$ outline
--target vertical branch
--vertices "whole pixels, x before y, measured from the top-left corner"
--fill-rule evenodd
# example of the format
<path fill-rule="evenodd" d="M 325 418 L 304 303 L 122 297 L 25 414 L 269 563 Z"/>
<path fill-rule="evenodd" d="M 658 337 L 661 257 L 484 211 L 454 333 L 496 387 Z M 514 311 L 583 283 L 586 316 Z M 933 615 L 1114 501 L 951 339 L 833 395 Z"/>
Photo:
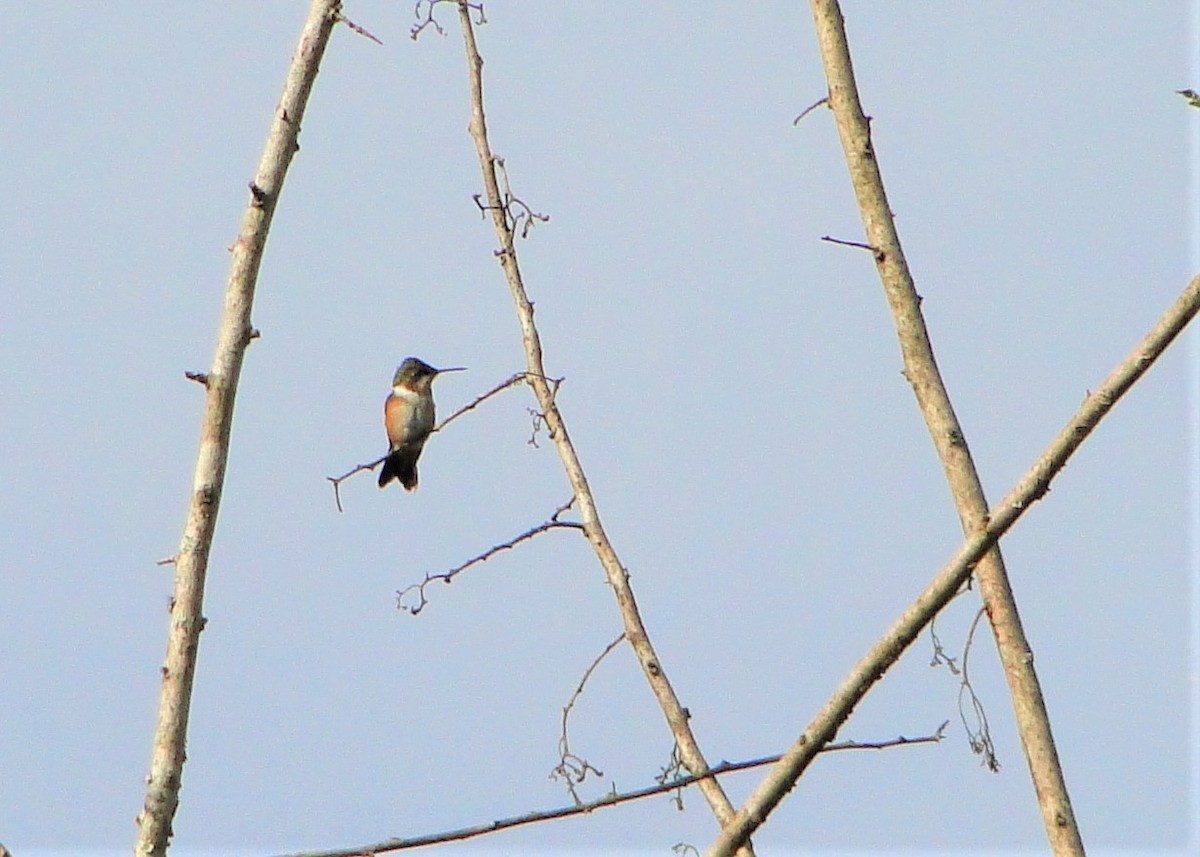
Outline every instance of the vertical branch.
<path fill-rule="evenodd" d="M 468 64 L 471 100 L 470 134 L 474 142 L 482 172 L 487 204 L 500 245 L 497 255 L 514 301 L 526 353 L 528 378 L 579 505 L 582 526 L 616 596 L 626 636 L 661 707 L 687 769 L 696 776 L 710 770 L 690 728 L 689 715 L 677 697 L 648 637 L 626 572 L 604 530 L 587 478 L 570 438 L 543 365 L 542 345 L 534 320 L 534 310 L 525 290 L 516 255 L 512 223 L 497 181 L 495 159 L 488 140 L 484 109 L 482 78 L 483 61 L 478 52 L 467 0 L 457 2 Z M 700 781 L 699 787 L 721 825 L 725 825 L 735 812 L 721 785 L 713 778 Z"/>
<path fill-rule="evenodd" d="M 841 13 L 836 0 L 810 0 L 829 86 L 829 103 L 834 115 L 866 233 L 896 326 L 906 377 L 913 389 L 945 472 L 964 532 L 969 535 L 987 526 L 988 504 L 966 440 L 937 367 L 913 281 L 888 204 L 867 121 L 859 99 Z M 1055 854 L 1083 854 L 1083 845 L 1056 750 L 1048 713 L 1035 669 L 1031 646 L 1025 635 L 1000 551 L 997 546 L 980 561 L 975 572 L 1003 665 L 1021 738 L 1047 834 Z"/>
<path fill-rule="evenodd" d="M 160 703 L 144 806 L 137 820 L 139 831 L 134 854 L 165 856 L 178 803 L 199 637 L 205 623 L 202 606 L 208 558 L 217 521 L 227 461 L 236 393 L 246 347 L 256 334 L 250 325 L 253 296 L 268 231 L 289 164 L 296 151 L 301 120 L 325 49 L 340 12 L 341 0 L 313 0 L 295 52 L 254 181 L 250 184 L 251 199 L 244 216 L 239 236 L 232 249 L 232 262 L 211 372 L 197 377 L 206 387 L 206 403 L 190 505 L 175 564 L 175 588 L 170 604 L 169 638 L 162 676 Z"/>

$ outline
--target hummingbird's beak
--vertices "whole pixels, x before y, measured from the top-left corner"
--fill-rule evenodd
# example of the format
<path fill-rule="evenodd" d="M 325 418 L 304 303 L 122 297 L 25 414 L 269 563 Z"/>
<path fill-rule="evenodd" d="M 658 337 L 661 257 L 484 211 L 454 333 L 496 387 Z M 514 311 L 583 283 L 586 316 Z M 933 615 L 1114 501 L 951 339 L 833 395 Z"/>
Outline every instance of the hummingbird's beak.
<path fill-rule="evenodd" d="M 460 371 L 466 371 L 466 367 L 454 367 L 452 368 L 438 369 L 436 374 L 441 374 L 449 372 Z"/>

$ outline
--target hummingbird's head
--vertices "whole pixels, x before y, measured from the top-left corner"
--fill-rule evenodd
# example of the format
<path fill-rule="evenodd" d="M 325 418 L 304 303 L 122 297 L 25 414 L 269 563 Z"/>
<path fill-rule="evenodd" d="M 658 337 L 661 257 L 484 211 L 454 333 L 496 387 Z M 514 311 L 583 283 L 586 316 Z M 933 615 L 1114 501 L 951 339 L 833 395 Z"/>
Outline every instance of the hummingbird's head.
<path fill-rule="evenodd" d="M 437 369 L 415 357 L 407 357 L 396 370 L 393 380 L 393 385 L 415 390 L 428 386 L 436 376 L 444 372 L 461 371 L 466 367 L 458 367 L 443 369 Z"/>

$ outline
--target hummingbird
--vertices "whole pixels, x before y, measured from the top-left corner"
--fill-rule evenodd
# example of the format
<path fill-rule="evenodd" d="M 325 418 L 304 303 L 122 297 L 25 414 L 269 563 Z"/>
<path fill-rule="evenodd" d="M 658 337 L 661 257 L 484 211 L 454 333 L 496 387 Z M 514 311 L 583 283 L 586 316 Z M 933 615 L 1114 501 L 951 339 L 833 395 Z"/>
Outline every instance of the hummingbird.
<path fill-rule="evenodd" d="M 435 424 L 435 407 L 432 392 L 432 383 L 440 373 L 455 371 L 464 371 L 465 367 L 437 369 L 414 357 L 407 357 L 396 370 L 392 383 L 392 391 L 384 402 L 384 423 L 390 446 L 378 479 L 379 488 L 383 488 L 393 479 L 398 479 L 407 491 L 416 490 L 418 483 L 417 462 L 425 443 Z"/>

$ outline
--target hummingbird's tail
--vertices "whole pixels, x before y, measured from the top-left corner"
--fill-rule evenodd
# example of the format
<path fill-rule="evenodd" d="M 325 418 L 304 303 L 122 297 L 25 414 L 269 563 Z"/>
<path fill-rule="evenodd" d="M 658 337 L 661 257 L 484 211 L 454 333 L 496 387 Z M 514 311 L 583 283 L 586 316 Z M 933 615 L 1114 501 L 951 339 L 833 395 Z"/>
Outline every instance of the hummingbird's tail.
<path fill-rule="evenodd" d="M 379 488 L 383 488 L 392 480 L 397 478 L 407 491 L 412 491 L 416 489 L 418 484 L 418 475 L 416 465 L 420 450 L 414 454 L 411 450 L 400 449 L 390 452 L 385 460 L 378 479 Z"/>

